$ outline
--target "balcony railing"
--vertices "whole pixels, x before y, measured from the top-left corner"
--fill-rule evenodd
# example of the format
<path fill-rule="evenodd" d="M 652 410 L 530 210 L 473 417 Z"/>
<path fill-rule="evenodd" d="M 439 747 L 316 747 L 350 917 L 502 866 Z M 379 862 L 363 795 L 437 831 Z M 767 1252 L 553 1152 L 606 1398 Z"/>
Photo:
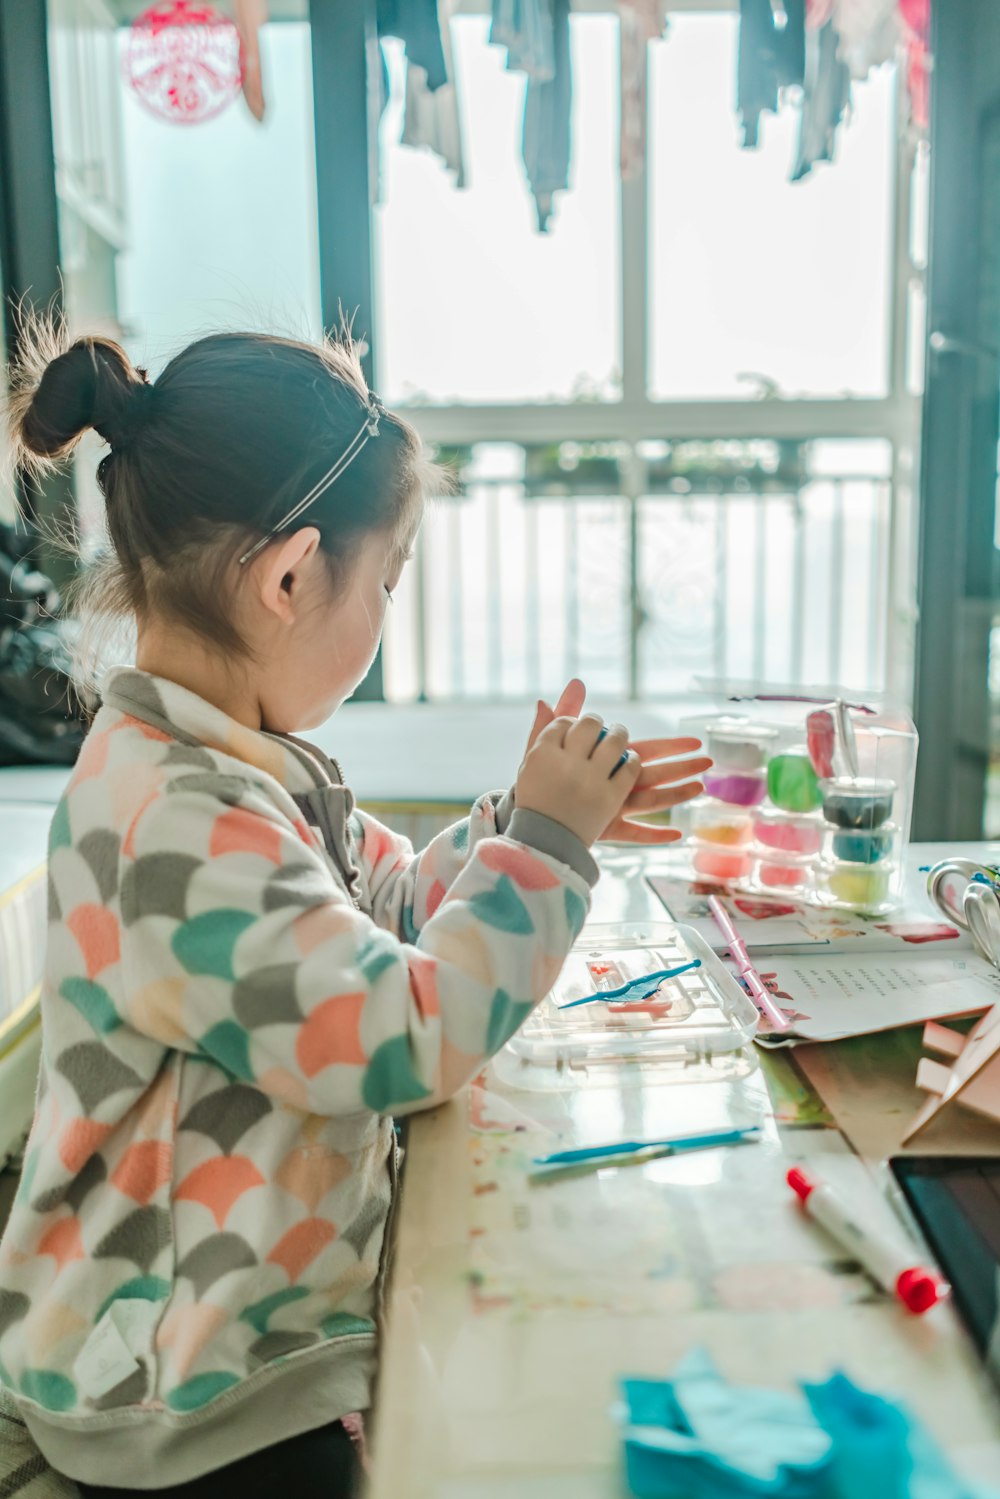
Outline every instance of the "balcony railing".
<path fill-rule="evenodd" d="M 696 677 L 767 681 L 805 687 L 841 683 L 874 693 L 886 687 L 892 506 L 891 447 L 883 441 L 742 441 L 538 446 L 490 443 L 442 454 L 459 472 L 460 492 L 431 505 L 386 638 L 386 687 L 389 698 L 529 697 L 553 692 L 571 675 L 580 674 L 603 695 L 643 699 L 684 694 Z"/>

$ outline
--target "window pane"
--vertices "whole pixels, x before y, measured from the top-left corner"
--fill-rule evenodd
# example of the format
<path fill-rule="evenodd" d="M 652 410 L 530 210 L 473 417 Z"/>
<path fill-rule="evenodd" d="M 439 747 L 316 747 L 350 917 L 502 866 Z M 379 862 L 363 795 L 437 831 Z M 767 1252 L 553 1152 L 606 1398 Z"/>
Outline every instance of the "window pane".
<path fill-rule="evenodd" d="M 839 135 L 836 162 L 815 166 L 808 179 L 788 182 L 796 150 L 799 112 L 791 108 L 763 117 L 759 150 L 742 150 L 734 102 L 738 29 L 735 15 L 677 15 L 665 39 L 651 46 L 651 282 L 650 385 L 654 398 L 752 397 L 774 386 L 785 396 L 883 396 L 887 387 L 895 72 L 885 67 L 854 88 L 854 113 Z"/>
<path fill-rule="evenodd" d="M 385 683 L 388 698 L 525 697 L 557 693 L 569 677 L 580 672 L 593 692 L 622 697 L 627 692 L 629 652 L 629 506 L 624 499 L 581 476 L 582 464 L 564 471 L 561 451 L 499 444 L 476 444 L 463 455 L 461 495 L 432 503 L 424 519 L 415 559 L 397 592 L 385 633 Z M 615 460 L 600 460 L 601 480 L 610 477 Z"/>
<path fill-rule="evenodd" d="M 253 120 L 241 98 L 234 101 L 220 116 L 191 128 L 153 118 L 122 82 L 129 246 L 119 266 L 120 311 L 133 351 L 157 367 L 188 338 L 217 327 L 277 327 L 315 337 L 321 329 L 317 246 L 310 40 L 309 25 L 294 22 L 264 26 L 260 37 L 269 106 L 263 125 Z"/>
<path fill-rule="evenodd" d="M 617 398 L 620 380 L 617 20 L 609 16 L 573 16 L 571 23 L 574 98 L 571 190 L 558 195 L 549 233 L 540 235 L 520 153 L 525 77 L 505 70 L 505 51 L 488 45 L 488 17 L 455 18 L 451 28 L 469 185 L 459 191 L 436 156 L 400 145 L 405 67 L 398 44 L 386 44 L 392 94 L 382 122 L 380 157 L 383 205 L 376 213 L 378 379 L 381 393 L 390 401 L 487 402 Z"/>
<path fill-rule="evenodd" d="M 883 442 L 842 440 L 813 443 L 676 443 L 657 467 L 665 492 L 642 500 L 639 511 L 639 592 L 646 619 L 640 642 L 640 692 L 646 697 L 686 690 L 695 676 L 785 684 L 811 690 L 842 685 L 859 691 L 884 689 L 886 664 L 885 620 L 888 581 L 889 445 Z M 672 470 L 690 477 L 670 480 Z"/>

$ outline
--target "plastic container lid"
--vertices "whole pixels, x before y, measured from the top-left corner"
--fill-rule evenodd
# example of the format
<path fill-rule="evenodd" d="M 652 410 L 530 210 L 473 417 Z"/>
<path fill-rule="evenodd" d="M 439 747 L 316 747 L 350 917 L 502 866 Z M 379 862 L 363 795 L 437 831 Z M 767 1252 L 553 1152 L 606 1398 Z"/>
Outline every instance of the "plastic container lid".
<path fill-rule="evenodd" d="M 757 724 L 747 716 L 733 715 L 722 715 L 707 720 L 703 726 L 706 751 L 720 768 L 739 770 L 752 770 L 762 766 L 777 739 L 777 729 Z"/>
<path fill-rule="evenodd" d="M 592 1062 L 660 1061 L 693 1065 L 709 1057 L 741 1050 L 756 1033 L 759 1016 L 751 1000 L 719 958 L 693 928 L 662 923 L 589 926 L 570 953 L 554 989 L 507 1044 L 507 1050 L 524 1061 L 556 1067 Z M 701 965 L 662 984 L 651 1000 L 623 1003 L 595 1001 L 565 1009 L 574 1001 L 660 971 L 695 961 Z"/>

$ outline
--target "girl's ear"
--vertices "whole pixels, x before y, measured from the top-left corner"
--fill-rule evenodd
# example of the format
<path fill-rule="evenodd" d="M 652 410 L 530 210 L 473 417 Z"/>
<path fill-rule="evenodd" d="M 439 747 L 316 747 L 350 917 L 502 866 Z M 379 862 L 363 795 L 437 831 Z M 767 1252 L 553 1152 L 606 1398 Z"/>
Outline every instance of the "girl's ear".
<path fill-rule="evenodd" d="M 284 623 L 292 623 L 297 614 L 305 573 L 318 552 L 321 533 L 314 527 L 306 527 L 291 534 L 266 550 L 254 564 L 254 578 L 258 597 L 264 608 Z"/>

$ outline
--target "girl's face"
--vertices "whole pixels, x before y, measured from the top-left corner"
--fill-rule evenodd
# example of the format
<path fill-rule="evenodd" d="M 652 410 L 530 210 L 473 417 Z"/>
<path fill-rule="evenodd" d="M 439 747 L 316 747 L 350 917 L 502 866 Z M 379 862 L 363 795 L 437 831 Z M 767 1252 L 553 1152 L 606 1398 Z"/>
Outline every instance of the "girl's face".
<path fill-rule="evenodd" d="M 328 719 L 364 678 L 378 650 L 387 610 L 408 558 L 398 544 L 382 533 L 375 533 L 364 540 L 347 584 L 331 597 L 326 561 L 318 552 L 309 563 L 309 580 L 302 593 L 294 624 L 286 633 L 268 673 L 267 700 L 262 702 L 266 727 L 279 732 L 313 728 Z"/>

